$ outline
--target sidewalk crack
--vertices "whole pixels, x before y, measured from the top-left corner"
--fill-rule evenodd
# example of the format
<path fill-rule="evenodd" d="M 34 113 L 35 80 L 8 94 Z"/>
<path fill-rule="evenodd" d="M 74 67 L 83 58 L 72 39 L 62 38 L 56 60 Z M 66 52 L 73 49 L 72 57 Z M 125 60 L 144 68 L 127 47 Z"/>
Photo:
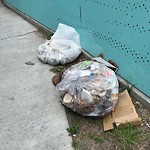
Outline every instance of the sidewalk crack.
<path fill-rule="evenodd" d="M 5 40 L 13 38 L 21 37 L 35 32 L 38 30 L 33 30 L 35 31 L 31 31 L 23 34 L 12 36 L 7 37 L 3 38 L 0 39 L 1 40 Z"/>

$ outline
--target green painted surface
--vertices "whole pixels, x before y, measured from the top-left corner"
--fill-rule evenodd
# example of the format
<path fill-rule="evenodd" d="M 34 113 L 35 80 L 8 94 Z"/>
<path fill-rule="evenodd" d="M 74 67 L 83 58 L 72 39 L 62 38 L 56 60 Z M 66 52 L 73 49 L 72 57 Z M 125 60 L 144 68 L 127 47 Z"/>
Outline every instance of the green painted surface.
<path fill-rule="evenodd" d="M 106 1 L 98 0 L 61 0 L 63 1 L 57 0 L 4 0 L 14 7 L 43 24 L 44 25 L 55 31 L 57 27 L 59 22 L 69 25 L 73 27 L 79 32 L 81 39 L 81 46 L 93 55 L 96 56 L 100 53 L 104 54 L 106 60 L 111 59 L 115 61 L 119 65 L 119 69 L 118 73 L 124 78 L 133 84 L 147 95 L 150 96 L 150 87 L 149 89 L 150 81 L 150 20 L 150 1 L 146 0 L 143 1 L 139 0 L 135 0 L 131 1 L 127 0 L 104 0 Z"/>

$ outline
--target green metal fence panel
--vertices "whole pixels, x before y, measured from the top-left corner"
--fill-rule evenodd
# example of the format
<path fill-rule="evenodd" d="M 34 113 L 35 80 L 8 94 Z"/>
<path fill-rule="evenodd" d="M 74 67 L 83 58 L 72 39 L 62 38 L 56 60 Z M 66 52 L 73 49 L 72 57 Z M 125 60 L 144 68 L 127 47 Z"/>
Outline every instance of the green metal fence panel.
<path fill-rule="evenodd" d="M 106 60 L 111 59 L 118 63 L 119 67 L 118 74 L 128 81 L 147 95 L 150 96 L 150 87 L 149 89 L 150 81 L 150 1 L 148 0 L 105 0 L 106 1 L 98 0 L 35 0 L 3 0 L 18 9 L 27 15 L 38 21 L 44 25 L 55 31 L 57 27 L 59 22 L 66 24 L 75 28 L 79 32 L 81 39 L 81 45 L 83 48 L 94 56 L 96 56 L 100 53 L 104 54 Z"/>

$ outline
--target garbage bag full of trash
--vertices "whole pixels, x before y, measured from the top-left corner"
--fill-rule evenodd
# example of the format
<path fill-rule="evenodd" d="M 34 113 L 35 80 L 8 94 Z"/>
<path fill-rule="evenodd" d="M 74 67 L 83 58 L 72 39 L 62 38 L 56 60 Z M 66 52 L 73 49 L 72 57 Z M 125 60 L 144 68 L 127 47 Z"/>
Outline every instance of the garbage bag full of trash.
<path fill-rule="evenodd" d="M 84 61 L 72 66 L 66 70 L 63 74 L 61 82 L 57 84 L 56 88 L 57 88 L 63 98 L 62 103 L 67 107 L 74 111 L 83 116 L 98 116 L 102 117 L 106 115 L 113 110 L 117 102 L 118 98 L 118 81 L 114 71 L 105 66 L 104 64 L 93 61 Z"/>
<path fill-rule="evenodd" d="M 51 65 L 64 64 L 69 63 L 73 61 L 78 57 L 81 52 L 80 41 L 79 35 L 74 28 L 68 26 L 60 23 L 56 31 L 52 37 L 51 36 L 51 40 L 47 40 L 45 43 L 40 45 L 38 49 L 38 55 L 39 59 L 45 63 L 47 63 Z"/>

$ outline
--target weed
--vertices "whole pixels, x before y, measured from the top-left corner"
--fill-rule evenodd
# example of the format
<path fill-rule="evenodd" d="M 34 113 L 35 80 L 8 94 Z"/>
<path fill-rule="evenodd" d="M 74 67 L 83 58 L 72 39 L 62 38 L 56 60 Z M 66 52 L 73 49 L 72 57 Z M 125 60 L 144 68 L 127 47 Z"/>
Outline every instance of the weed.
<path fill-rule="evenodd" d="M 81 121 L 83 118 L 77 114 L 74 115 L 76 116 L 74 116 L 76 120 L 77 121 Z"/>
<path fill-rule="evenodd" d="M 97 135 L 97 133 L 93 133 L 89 132 L 88 135 L 89 138 L 97 142 L 101 142 L 99 143 L 104 142 L 104 138 Z"/>
<path fill-rule="evenodd" d="M 75 135 L 79 133 L 79 126 L 77 125 L 72 125 L 68 128 L 67 129 L 67 130 L 71 135 Z"/>
<path fill-rule="evenodd" d="M 62 73 L 64 71 L 65 67 L 60 65 L 56 66 L 55 66 L 48 71 L 50 71 L 55 73 L 60 72 Z"/>
<path fill-rule="evenodd" d="M 111 132 L 110 133 L 119 143 L 117 144 L 121 144 L 120 145 L 123 149 L 127 149 L 127 147 L 132 145 L 136 144 L 139 136 L 137 136 L 141 133 L 141 129 L 137 127 L 134 127 L 130 125 L 129 124 L 126 128 L 122 129 L 115 129 Z"/>
<path fill-rule="evenodd" d="M 137 83 L 134 84 L 125 86 L 127 87 L 126 88 L 129 94 L 133 91 L 133 88 Z"/>
<path fill-rule="evenodd" d="M 92 123 L 96 125 L 100 125 L 102 121 L 101 119 L 95 118 L 97 119 L 92 119 Z"/>
<path fill-rule="evenodd" d="M 95 140 L 97 142 L 101 142 L 99 143 L 104 142 L 104 138 L 100 137 L 96 137 Z"/>
<path fill-rule="evenodd" d="M 73 149 L 77 149 L 79 144 L 78 143 L 78 142 L 73 139 L 72 144 L 72 146 L 75 148 Z"/>
<path fill-rule="evenodd" d="M 140 140 L 149 140 L 150 138 L 150 132 L 147 132 L 145 133 L 140 136 Z"/>
<path fill-rule="evenodd" d="M 50 32 L 47 32 L 46 35 L 47 39 L 50 40 L 52 35 L 54 34 Z"/>
<path fill-rule="evenodd" d="M 132 92 L 132 87 L 134 86 L 127 86 L 126 88 L 129 94 Z"/>

